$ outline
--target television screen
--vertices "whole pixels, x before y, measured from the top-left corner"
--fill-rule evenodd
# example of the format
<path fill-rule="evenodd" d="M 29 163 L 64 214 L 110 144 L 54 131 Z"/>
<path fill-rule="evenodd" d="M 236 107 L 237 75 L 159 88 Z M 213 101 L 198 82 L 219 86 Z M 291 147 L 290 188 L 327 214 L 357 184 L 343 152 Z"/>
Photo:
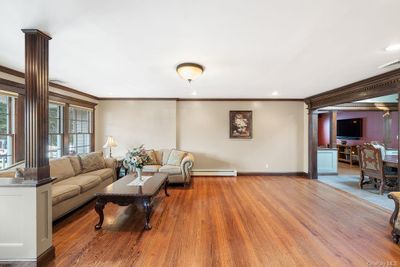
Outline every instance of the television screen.
<path fill-rule="evenodd" d="M 352 119 L 349 119 L 337 120 L 337 138 L 340 139 L 360 139 L 362 136 L 362 118 L 356 118 Z"/>

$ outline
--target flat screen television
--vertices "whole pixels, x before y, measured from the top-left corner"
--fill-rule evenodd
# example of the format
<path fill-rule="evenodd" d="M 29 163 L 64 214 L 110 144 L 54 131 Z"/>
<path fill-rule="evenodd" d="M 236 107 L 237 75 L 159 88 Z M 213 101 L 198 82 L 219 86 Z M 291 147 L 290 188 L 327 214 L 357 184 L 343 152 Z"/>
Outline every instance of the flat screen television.
<path fill-rule="evenodd" d="M 352 119 L 349 119 L 337 120 L 337 138 L 340 139 L 349 139 L 356 140 L 361 138 L 362 136 L 362 118 L 356 118 Z"/>

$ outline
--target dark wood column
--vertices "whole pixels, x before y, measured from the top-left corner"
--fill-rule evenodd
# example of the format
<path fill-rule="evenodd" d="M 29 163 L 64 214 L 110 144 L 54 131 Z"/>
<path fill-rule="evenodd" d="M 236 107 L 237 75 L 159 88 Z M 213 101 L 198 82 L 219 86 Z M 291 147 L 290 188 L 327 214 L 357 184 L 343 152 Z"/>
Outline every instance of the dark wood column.
<path fill-rule="evenodd" d="M 318 179 L 317 160 L 318 136 L 318 113 L 312 110 L 309 110 L 308 120 L 309 126 L 308 138 L 309 142 L 308 146 L 309 146 L 308 150 L 309 154 L 308 159 L 308 166 L 309 178 L 314 179 Z"/>
<path fill-rule="evenodd" d="M 39 30 L 33 29 L 22 29 L 25 34 L 25 85 L 26 89 L 25 102 L 25 172 L 24 176 L 26 180 L 34 180 L 39 183 L 50 179 L 49 163 L 48 158 L 48 74 L 49 70 L 48 65 L 49 43 L 50 37 Z"/>
<path fill-rule="evenodd" d="M 332 148 L 336 148 L 337 132 L 337 112 L 335 111 L 331 111 L 330 114 L 329 119 L 330 117 L 330 147 Z"/>

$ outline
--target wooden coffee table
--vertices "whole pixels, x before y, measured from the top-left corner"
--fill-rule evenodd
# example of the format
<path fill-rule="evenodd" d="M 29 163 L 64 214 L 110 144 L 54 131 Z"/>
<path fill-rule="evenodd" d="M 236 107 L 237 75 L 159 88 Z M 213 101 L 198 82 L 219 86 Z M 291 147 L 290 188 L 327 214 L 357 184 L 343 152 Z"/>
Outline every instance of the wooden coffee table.
<path fill-rule="evenodd" d="M 143 176 L 153 176 L 145 182 L 143 186 L 127 185 L 137 178 L 135 174 L 130 174 L 118 180 L 104 188 L 103 191 L 96 193 L 96 200 L 95 209 L 99 216 L 99 222 L 95 227 L 96 231 L 101 228 L 104 220 L 104 216 L 103 209 L 108 202 L 111 202 L 121 206 L 126 206 L 139 201 L 143 206 L 145 211 L 145 223 L 144 227 L 147 231 L 151 229 L 150 218 L 152 211 L 152 198 L 157 195 L 159 191 L 163 188 L 166 196 L 170 196 L 167 191 L 168 183 L 168 174 L 164 173 L 144 173 Z"/>

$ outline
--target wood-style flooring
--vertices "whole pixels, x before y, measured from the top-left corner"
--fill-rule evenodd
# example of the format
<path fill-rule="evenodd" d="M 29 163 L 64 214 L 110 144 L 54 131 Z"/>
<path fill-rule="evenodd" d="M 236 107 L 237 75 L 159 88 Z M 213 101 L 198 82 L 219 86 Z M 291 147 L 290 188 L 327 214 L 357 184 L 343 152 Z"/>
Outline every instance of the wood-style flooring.
<path fill-rule="evenodd" d="M 165 197 L 162 191 L 156 200 L 154 213 L 151 219 L 153 228 L 149 231 L 143 231 L 143 211 L 133 206 L 124 207 L 108 204 L 105 209 L 105 219 L 102 230 L 95 231 L 94 227 L 98 219 L 91 202 L 54 225 L 53 243 L 56 249 L 56 258 L 48 266 L 260 266 L 400 266 L 400 247 L 391 242 L 389 221 L 390 213 L 384 210 L 317 181 L 292 177 L 195 177 L 191 188 L 186 189 L 179 187 L 170 188 L 171 197 Z"/>

